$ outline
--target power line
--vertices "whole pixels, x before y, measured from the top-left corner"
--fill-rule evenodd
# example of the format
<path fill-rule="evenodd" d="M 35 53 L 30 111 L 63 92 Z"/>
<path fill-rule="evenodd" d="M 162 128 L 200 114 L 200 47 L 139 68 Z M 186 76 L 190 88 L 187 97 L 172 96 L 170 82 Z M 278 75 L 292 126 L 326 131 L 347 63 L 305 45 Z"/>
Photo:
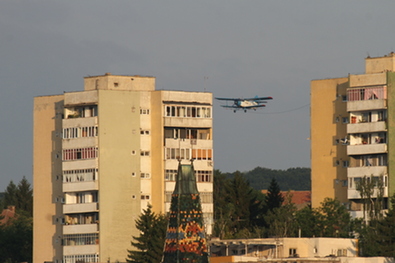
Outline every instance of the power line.
<path fill-rule="evenodd" d="M 280 114 L 294 111 L 299 110 L 308 106 L 310 106 L 310 102 L 309 104 L 304 105 L 296 108 L 284 111 L 278 112 L 263 112 L 265 111 L 258 112 L 254 112 L 252 113 L 259 114 Z"/>

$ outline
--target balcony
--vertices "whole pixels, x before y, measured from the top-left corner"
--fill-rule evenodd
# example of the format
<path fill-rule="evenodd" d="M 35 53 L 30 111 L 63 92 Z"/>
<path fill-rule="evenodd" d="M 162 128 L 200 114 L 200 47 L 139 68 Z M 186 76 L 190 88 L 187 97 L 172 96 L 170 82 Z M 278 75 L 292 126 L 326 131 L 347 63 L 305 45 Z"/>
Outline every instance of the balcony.
<path fill-rule="evenodd" d="M 378 143 L 380 144 L 372 144 L 352 145 L 348 145 L 347 148 L 347 155 L 356 155 L 373 154 L 386 153 L 387 151 L 387 144 L 383 143 Z"/>
<path fill-rule="evenodd" d="M 347 194 L 347 198 L 350 199 L 361 199 L 361 197 L 359 191 L 355 189 L 348 189 Z M 384 190 L 383 197 L 388 197 L 388 187 L 384 187 Z M 374 189 L 373 196 L 372 196 L 373 198 L 377 197 L 377 189 L 378 188 Z"/>
<path fill-rule="evenodd" d="M 211 149 L 213 144 L 213 140 L 186 139 L 182 139 L 166 138 L 165 141 L 165 147 L 170 148 L 183 148 L 190 149 L 192 144 L 192 148 L 199 149 L 197 148 L 207 149 Z"/>
<path fill-rule="evenodd" d="M 97 244 L 91 244 L 89 245 L 82 245 L 68 246 L 64 246 L 63 249 L 63 254 L 64 256 L 71 255 L 84 255 L 95 254 L 99 254 L 99 245 Z"/>
<path fill-rule="evenodd" d="M 351 167 L 347 168 L 347 176 L 350 177 L 360 177 L 373 175 L 374 176 L 378 176 L 387 174 L 387 166 L 365 166 L 363 167 Z"/>
<path fill-rule="evenodd" d="M 63 119 L 62 122 L 62 127 L 65 128 L 73 127 L 96 126 L 98 125 L 98 120 L 97 116 L 93 116 L 95 117 L 76 118 Z"/>
<path fill-rule="evenodd" d="M 203 128 L 207 128 L 212 127 L 212 118 L 198 118 L 178 117 L 164 117 L 164 126 L 171 127 L 188 127 Z"/>
<path fill-rule="evenodd" d="M 98 211 L 98 203 L 80 203 L 76 204 L 67 204 L 63 205 L 63 212 L 64 214 L 75 213 L 79 213 L 94 212 Z"/>
<path fill-rule="evenodd" d="M 384 121 L 380 121 L 378 122 L 371 122 L 359 123 L 355 123 L 347 124 L 347 133 L 351 134 L 356 133 L 364 133 L 371 132 L 369 133 L 376 132 L 382 132 L 387 130 L 386 127 L 386 122 Z"/>
<path fill-rule="evenodd" d="M 81 191 L 98 190 L 98 181 L 86 181 L 82 182 L 71 182 L 63 183 L 62 187 L 62 191 L 65 192 L 76 192 Z"/>
<path fill-rule="evenodd" d="M 376 99 L 372 100 L 368 100 L 348 101 L 347 104 L 347 111 L 350 112 L 363 111 L 379 109 L 386 109 L 387 107 L 387 103 L 386 99 Z"/>
<path fill-rule="evenodd" d="M 82 224 L 68 225 L 64 225 L 63 228 L 63 234 L 79 234 L 90 233 L 94 233 L 98 232 L 99 225 L 95 223 L 93 224 Z"/>

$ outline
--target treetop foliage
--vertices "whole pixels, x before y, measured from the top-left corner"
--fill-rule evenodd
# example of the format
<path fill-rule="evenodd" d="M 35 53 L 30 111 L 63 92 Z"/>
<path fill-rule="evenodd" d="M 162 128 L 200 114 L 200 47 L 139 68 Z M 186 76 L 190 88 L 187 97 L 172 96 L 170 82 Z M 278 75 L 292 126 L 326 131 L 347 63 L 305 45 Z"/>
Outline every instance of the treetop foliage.
<path fill-rule="evenodd" d="M 252 170 L 242 173 L 243 175 L 254 189 L 257 190 L 268 189 L 272 179 L 274 178 L 280 186 L 281 191 L 295 190 L 300 191 L 307 191 L 311 189 L 311 168 L 290 168 L 286 170 L 279 170 L 257 167 Z M 237 171 L 233 173 L 226 173 L 229 178 L 231 178 L 237 173 L 241 172 Z"/>

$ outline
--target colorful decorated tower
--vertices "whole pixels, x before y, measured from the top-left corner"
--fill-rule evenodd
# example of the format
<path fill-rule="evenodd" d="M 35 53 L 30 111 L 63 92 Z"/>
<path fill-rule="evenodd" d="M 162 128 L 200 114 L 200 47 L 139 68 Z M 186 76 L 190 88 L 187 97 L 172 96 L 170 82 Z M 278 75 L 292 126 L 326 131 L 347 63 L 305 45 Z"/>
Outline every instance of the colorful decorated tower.
<path fill-rule="evenodd" d="M 179 163 L 175 189 L 172 195 L 169 222 L 165 243 L 163 263 L 174 263 L 178 262 L 199 263 L 204 263 L 208 262 L 208 257 L 203 218 L 199 193 L 197 189 L 195 174 L 193 164 L 189 165 L 183 165 Z"/>

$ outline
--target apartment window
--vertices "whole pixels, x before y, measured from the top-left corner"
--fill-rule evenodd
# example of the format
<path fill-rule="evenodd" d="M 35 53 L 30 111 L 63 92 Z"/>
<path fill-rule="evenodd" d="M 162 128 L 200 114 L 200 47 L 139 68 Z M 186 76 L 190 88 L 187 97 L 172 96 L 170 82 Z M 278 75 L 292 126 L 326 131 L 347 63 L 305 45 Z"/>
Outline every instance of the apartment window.
<path fill-rule="evenodd" d="M 149 179 L 150 177 L 150 173 L 141 173 L 141 176 L 139 176 L 143 179 Z"/>
<path fill-rule="evenodd" d="M 167 117 L 180 117 L 185 118 L 183 117 L 190 118 L 211 118 L 211 107 L 203 106 L 165 106 L 165 113 Z"/>
<path fill-rule="evenodd" d="M 62 152 L 62 160 L 65 161 L 75 160 L 82 159 L 90 159 L 97 158 L 98 156 L 98 148 L 96 147 L 88 147 L 86 148 L 66 149 L 65 148 Z"/>
<path fill-rule="evenodd" d="M 63 245 L 66 246 L 85 245 L 98 244 L 99 242 L 97 233 L 91 233 L 87 234 L 76 234 L 64 235 L 63 238 Z"/>
<path fill-rule="evenodd" d="M 177 170 L 174 170 L 169 169 L 165 170 L 165 181 L 175 181 L 176 179 L 177 174 Z"/>
<path fill-rule="evenodd" d="M 149 135 L 150 133 L 150 131 L 148 130 L 140 130 L 140 134 L 143 135 Z"/>
<path fill-rule="evenodd" d="M 95 262 L 93 263 L 99 262 L 99 255 L 97 254 L 80 254 L 78 255 L 67 255 L 63 256 L 63 263 L 72 263 L 89 262 Z"/>
<path fill-rule="evenodd" d="M 342 101 L 345 102 L 347 102 L 347 95 L 343 95 L 342 97 Z"/>
<path fill-rule="evenodd" d="M 195 172 L 197 179 L 197 181 L 200 182 L 212 182 L 212 171 L 206 170 L 198 170 Z"/>
<path fill-rule="evenodd" d="M 297 249 L 295 248 L 290 248 L 289 251 L 289 256 L 292 257 L 296 256 L 297 254 Z"/>
<path fill-rule="evenodd" d="M 93 117 L 97 116 L 97 105 L 93 105 L 89 106 L 80 106 L 68 108 L 65 108 L 65 117 L 66 115 L 68 119 L 71 118 L 91 117 Z"/>
<path fill-rule="evenodd" d="M 166 159 L 171 159 L 175 160 L 184 159 L 188 160 L 191 159 L 190 149 L 178 148 L 167 148 L 166 147 L 165 152 Z"/>
<path fill-rule="evenodd" d="M 384 121 L 386 119 L 385 115 L 385 111 L 378 111 L 378 117 L 377 121 Z"/>
<path fill-rule="evenodd" d="M 150 195 L 141 195 L 141 200 L 150 200 Z"/>
<path fill-rule="evenodd" d="M 83 224 L 93 224 L 98 223 L 99 214 L 97 213 L 82 213 L 78 214 L 73 214 L 65 215 L 65 223 L 66 225 Z"/>
<path fill-rule="evenodd" d="M 349 118 L 347 117 L 343 117 L 342 120 L 343 123 L 345 124 L 349 123 Z"/>
<path fill-rule="evenodd" d="M 373 158 L 370 156 L 363 156 L 362 163 L 363 161 L 363 166 L 373 166 Z"/>
<path fill-rule="evenodd" d="M 210 140 L 210 130 L 208 129 L 191 129 L 169 128 L 165 128 L 164 134 L 165 138 L 184 139 L 193 139 L 206 140 Z"/>
<path fill-rule="evenodd" d="M 95 168 L 89 168 L 87 169 L 65 170 L 63 172 L 63 182 L 66 183 L 70 183 L 88 181 L 96 181 L 99 177 L 99 169 Z"/>
<path fill-rule="evenodd" d="M 192 158 L 198 160 L 212 160 L 212 150 L 210 149 L 193 149 L 192 152 Z"/>
<path fill-rule="evenodd" d="M 150 114 L 150 110 L 148 109 L 140 109 L 140 114 L 145 115 L 149 115 Z"/>
<path fill-rule="evenodd" d="M 141 151 L 140 154 L 142 156 L 150 156 L 150 152 L 148 151 Z"/>
<path fill-rule="evenodd" d="M 349 161 L 343 161 L 343 167 L 345 168 L 349 166 Z"/>
<path fill-rule="evenodd" d="M 343 187 L 347 187 L 348 185 L 348 180 L 342 180 L 342 185 Z"/>
<path fill-rule="evenodd" d="M 347 93 L 348 101 L 372 100 L 377 99 L 386 99 L 386 86 L 376 86 L 372 87 L 365 87 L 350 89 L 347 90 Z"/>

